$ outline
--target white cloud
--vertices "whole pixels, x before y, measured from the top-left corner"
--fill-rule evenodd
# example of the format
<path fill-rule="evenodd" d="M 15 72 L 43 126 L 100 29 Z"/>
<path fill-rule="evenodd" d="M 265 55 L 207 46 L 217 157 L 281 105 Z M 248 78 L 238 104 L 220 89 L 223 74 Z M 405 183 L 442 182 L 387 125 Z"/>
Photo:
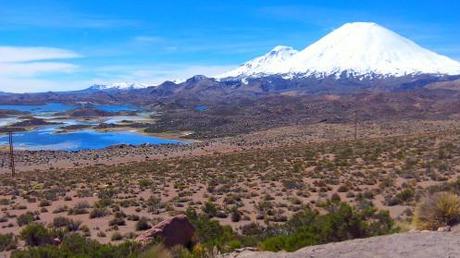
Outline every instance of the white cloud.
<path fill-rule="evenodd" d="M 94 84 L 107 84 L 119 82 L 126 82 L 131 83 L 136 82 L 151 85 L 158 85 L 167 80 L 178 81 L 183 81 L 195 75 L 203 75 L 211 77 L 235 68 L 234 65 L 214 65 L 176 64 L 132 65 L 106 66 L 93 68 L 83 67 L 82 68 L 65 60 L 74 58 L 81 57 L 78 53 L 65 49 L 38 47 L 22 47 L 0 46 L 0 91 L 21 93 L 26 92 L 60 91 L 84 89 Z M 92 78 L 88 78 L 87 74 L 83 77 L 75 75 L 82 72 L 91 74 Z M 153 39 L 143 38 L 142 40 L 155 40 Z"/>
<path fill-rule="evenodd" d="M 49 71 L 54 72 L 59 69 L 62 72 L 74 72 L 77 68 L 70 64 L 42 62 L 36 66 L 32 66 L 26 69 L 20 65 L 16 67 L 9 65 L 9 72 L 2 69 L 2 64 L 0 64 L 0 91 L 21 93 L 28 92 L 61 91 L 84 89 L 94 84 L 108 84 L 124 82 L 131 83 L 141 83 L 152 86 L 156 86 L 168 80 L 179 82 L 183 81 L 195 75 L 205 75 L 210 77 L 230 70 L 236 67 L 232 65 L 227 66 L 207 65 L 171 65 L 167 64 L 163 65 L 139 66 L 110 66 L 100 67 L 95 69 L 95 78 L 86 80 L 54 80 L 42 79 L 35 76 Z M 16 69 L 21 70 L 22 77 L 13 76 Z"/>
<path fill-rule="evenodd" d="M 23 62 L 40 61 L 44 60 L 65 59 L 81 57 L 78 53 L 68 50 L 56 48 L 38 47 L 22 47 L 4 46 L 0 46 L 0 63 Z"/>
<path fill-rule="evenodd" d="M 99 78 L 94 80 L 95 83 L 103 83 L 128 82 L 137 82 L 149 85 L 158 85 L 167 80 L 174 81 L 183 81 L 195 75 L 204 75 L 210 77 L 223 73 L 235 68 L 235 65 L 225 65 L 221 66 L 217 65 L 169 65 L 158 65 L 141 67 L 137 66 L 108 66 L 99 68 L 97 73 Z"/>
<path fill-rule="evenodd" d="M 80 89 L 85 88 L 86 85 L 91 85 L 89 81 L 68 81 L 52 80 L 32 78 L 3 78 L 2 79 L 0 75 L 0 80 L 1 84 L 0 88 L 0 92 L 25 93 L 41 92 L 52 91 L 61 91 L 76 90 Z"/>
<path fill-rule="evenodd" d="M 53 73 L 57 72 L 62 73 L 68 73 L 72 72 L 76 70 L 78 66 L 71 64 L 67 63 L 51 62 L 33 62 L 31 63 L 0 63 L 0 76 L 4 77 L 15 78 L 19 78 L 37 76 L 43 75 L 45 73 Z"/>
<path fill-rule="evenodd" d="M 0 46 L 0 91 L 13 92 L 28 92 L 48 90 L 52 89 L 56 90 L 57 82 L 41 79 L 40 77 L 50 74 L 58 74 L 75 72 L 79 66 L 65 62 L 58 62 L 53 60 L 68 59 L 82 57 L 78 53 L 65 49 L 41 47 L 26 47 Z"/>
<path fill-rule="evenodd" d="M 165 40 L 164 38 L 155 36 L 138 36 L 134 38 L 134 41 L 141 43 L 155 43 L 164 42 Z"/>

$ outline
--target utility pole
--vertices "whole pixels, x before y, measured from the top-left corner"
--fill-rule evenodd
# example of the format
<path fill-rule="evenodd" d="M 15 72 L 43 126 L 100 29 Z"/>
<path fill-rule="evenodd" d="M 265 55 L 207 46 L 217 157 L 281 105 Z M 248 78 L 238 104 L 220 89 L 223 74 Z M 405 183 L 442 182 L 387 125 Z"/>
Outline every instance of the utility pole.
<path fill-rule="evenodd" d="M 13 140 L 13 133 L 14 132 L 10 131 L 8 133 L 9 142 L 10 160 L 11 173 L 12 177 L 15 177 L 15 170 L 14 157 Z"/>
<path fill-rule="evenodd" d="M 354 111 L 354 140 L 356 141 L 358 137 L 358 126 L 357 111 Z"/>

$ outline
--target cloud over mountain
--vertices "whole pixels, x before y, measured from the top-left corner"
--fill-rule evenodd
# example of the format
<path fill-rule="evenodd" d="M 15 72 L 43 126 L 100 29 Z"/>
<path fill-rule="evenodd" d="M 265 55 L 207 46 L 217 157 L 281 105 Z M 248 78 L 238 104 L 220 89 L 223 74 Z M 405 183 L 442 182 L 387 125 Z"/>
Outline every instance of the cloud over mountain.
<path fill-rule="evenodd" d="M 71 73 L 77 70 L 78 66 L 67 61 L 68 59 L 72 59 L 82 57 L 81 55 L 73 51 L 59 48 L 39 47 L 0 46 L 0 80 L 1 82 L 0 91 L 33 91 L 35 87 L 39 88 L 47 84 L 45 76 L 51 74 Z M 50 85 L 53 83 L 49 81 Z"/>

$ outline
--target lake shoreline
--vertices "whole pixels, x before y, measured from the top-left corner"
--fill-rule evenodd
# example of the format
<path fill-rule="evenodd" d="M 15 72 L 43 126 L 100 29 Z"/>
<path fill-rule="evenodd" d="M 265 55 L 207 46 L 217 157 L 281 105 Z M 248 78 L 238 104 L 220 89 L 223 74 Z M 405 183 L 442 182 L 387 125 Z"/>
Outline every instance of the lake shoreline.
<path fill-rule="evenodd" d="M 102 149 L 120 145 L 165 144 L 186 144 L 196 141 L 183 138 L 192 132 L 183 132 L 147 133 L 144 129 L 156 121 L 151 116 L 153 112 L 147 112 L 143 108 L 130 105 L 98 105 L 94 104 L 81 106 L 69 105 L 58 103 L 50 103 L 42 105 L 0 105 L 0 109 L 12 112 L 28 113 L 25 115 L 0 119 L 3 124 L 4 133 L 0 133 L 0 144 L 7 145 L 6 132 L 9 128 L 20 129 L 15 133 L 14 140 L 17 150 L 38 150 L 73 151 Z M 102 116 L 73 116 L 79 109 L 83 112 L 99 114 L 97 110 L 104 112 Z M 87 109 L 88 106 L 95 109 Z"/>

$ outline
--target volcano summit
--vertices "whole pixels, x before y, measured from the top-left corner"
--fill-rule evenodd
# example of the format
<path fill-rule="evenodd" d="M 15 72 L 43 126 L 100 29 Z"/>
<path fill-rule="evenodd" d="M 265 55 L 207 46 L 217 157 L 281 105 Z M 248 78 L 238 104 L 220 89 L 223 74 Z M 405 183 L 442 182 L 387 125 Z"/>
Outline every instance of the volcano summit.
<path fill-rule="evenodd" d="M 345 24 L 299 52 L 290 47 L 280 46 L 276 47 L 264 56 L 253 59 L 236 69 L 218 76 L 218 78 L 255 78 L 273 75 L 281 75 L 285 78 L 300 77 L 315 77 L 319 78 L 333 75 L 338 76 L 344 75 L 355 77 L 399 77 L 411 75 L 429 74 L 434 75 L 455 75 L 460 74 L 460 63 L 454 60 L 424 48 L 412 41 L 390 30 L 375 23 L 367 22 L 355 22 Z"/>

